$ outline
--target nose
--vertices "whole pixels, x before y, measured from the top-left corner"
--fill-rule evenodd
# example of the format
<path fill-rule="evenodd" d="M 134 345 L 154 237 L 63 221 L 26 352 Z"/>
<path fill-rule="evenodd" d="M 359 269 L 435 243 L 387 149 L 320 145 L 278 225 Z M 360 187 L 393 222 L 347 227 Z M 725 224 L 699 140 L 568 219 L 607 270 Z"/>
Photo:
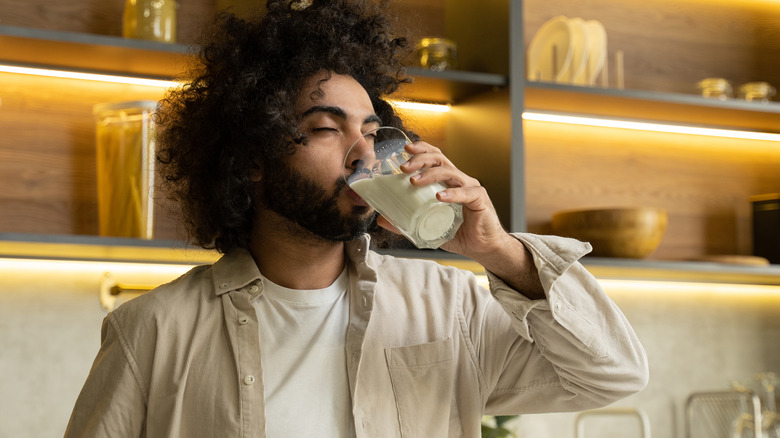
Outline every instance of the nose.
<path fill-rule="evenodd" d="M 353 171 L 358 167 L 362 159 L 364 159 L 374 153 L 374 137 L 372 136 L 361 135 L 352 144 L 346 155 L 344 163 L 345 167 Z"/>

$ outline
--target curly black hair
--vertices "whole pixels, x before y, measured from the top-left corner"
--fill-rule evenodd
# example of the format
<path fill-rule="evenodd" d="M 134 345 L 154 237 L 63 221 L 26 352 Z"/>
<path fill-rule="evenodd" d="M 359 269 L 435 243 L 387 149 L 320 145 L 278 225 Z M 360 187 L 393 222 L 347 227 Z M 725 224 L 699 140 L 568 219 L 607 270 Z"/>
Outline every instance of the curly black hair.
<path fill-rule="evenodd" d="M 298 0 L 268 0 L 265 17 L 244 20 L 226 12 L 218 14 L 216 22 L 204 36 L 197 62 L 184 85 L 169 91 L 161 102 L 156 116 L 158 125 L 158 158 L 166 191 L 177 203 L 193 244 L 225 253 L 237 247 L 247 247 L 255 204 L 252 174 L 264 166 L 273 166 L 285 154 L 291 154 L 305 139 L 296 132 L 299 121 L 294 111 L 294 103 L 305 80 L 323 70 L 352 77 L 364 87 L 372 101 L 376 113 L 388 125 L 404 128 L 401 120 L 384 98 L 408 80 L 402 59 L 407 55 L 407 39 L 393 34 L 391 17 L 384 14 L 380 5 L 363 0 L 313 0 L 309 6 Z"/>

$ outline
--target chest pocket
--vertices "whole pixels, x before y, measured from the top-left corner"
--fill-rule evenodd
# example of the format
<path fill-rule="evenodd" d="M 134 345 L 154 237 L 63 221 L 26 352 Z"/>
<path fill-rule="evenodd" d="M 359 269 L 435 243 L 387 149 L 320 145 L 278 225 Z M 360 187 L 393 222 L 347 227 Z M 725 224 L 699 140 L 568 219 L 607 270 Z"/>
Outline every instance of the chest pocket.
<path fill-rule="evenodd" d="M 452 338 L 430 343 L 386 349 L 385 353 L 399 417 L 401 436 L 405 438 L 456 438 L 464 435 L 453 395 L 454 373 L 453 347 Z"/>

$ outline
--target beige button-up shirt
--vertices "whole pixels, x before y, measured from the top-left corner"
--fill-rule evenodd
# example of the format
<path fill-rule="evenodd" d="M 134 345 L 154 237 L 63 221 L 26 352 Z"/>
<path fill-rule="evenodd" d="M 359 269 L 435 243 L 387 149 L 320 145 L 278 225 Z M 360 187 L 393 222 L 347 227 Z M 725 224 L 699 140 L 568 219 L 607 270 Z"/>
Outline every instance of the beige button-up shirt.
<path fill-rule="evenodd" d="M 472 273 L 424 260 L 395 258 L 370 251 L 367 237 L 348 244 L 350 319 L 346 335 L 347 368 L 357 437 L 479 437 L 482 414 L 513 414 L 580 410 L 602 406 L 642 389 L 649 377 L 645 353 L 629 323 L 592 277 L 577 260 L 590 250 L 588 245 L 568 239 L 517 234 L 533 255 L 548 299 L 531 301 L 490 274 L 490 292 L 479 286 Z M 264 292 L 261 274 L 248 251 L 236 250 L 210 266 L 198 267 L 176 280 L 119 307 L 105 318 L 102 330 L 102 344 L 69 422 L 65 437 L 266 437 L 261 359 L 263 341 L 259 337 L 256 312 L 250 302 Z M 299 412 L 301 421 L 306 421 L 307 412 Z"/>

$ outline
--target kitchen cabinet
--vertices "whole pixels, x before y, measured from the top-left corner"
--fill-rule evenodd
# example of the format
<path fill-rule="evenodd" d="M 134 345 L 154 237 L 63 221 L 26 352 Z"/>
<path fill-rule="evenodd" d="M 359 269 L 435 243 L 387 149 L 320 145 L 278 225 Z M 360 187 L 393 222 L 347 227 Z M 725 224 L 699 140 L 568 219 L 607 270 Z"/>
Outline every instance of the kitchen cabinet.
<path fill-rule="evenodd" d="M 778 6 L 759 0 L 737 14 L 741 2 L 659 1 L 644 5 L 618 0 L 536 0 L 438 1 L 398 0 L 390 5 L 411 31 L 411 43 L 424 36 L 445 36 L 458 42 L 460 70 L 436 72 L 410 68 L 415 84 L 401 88 L 400 98 L 452 104 L 452 111 L 444 115 L 409 114 L 411 124 L 425 138 L 441 146 L 454 162 L 486 186 L 506 227 L 515 231 L 549 232 L 549 219 L 555 211 L 572 208 L 641 204 L 666 208 L 670 214 L 670 229 L 653 259 L 684 259 L 709 254 L 750 254 L 749 195 L 780 190 L 780 146 L 771 143 L 651 134 L 522 121 L 522 111 L 542 111 L 777 132 L 780 128 L 780 103 L 757 105 L 738 101 L 718 102 L 697 97 L 692 83 L 704 76 L 727 76 L 735 82 L 763 79 L 780 87 L 775 19 L 780 15 Z M 91 236 L 97 235 L 92 105 L 103 101 L 160 99 L 163 90 L 138 86 L 90 83 L 61 79 L 32 79 L 2 72 L 0 78 L 0 180 L 5 188 L 0 195 L 0 230 L 7 239 L 26 235 Z M 121 39 L 121 1 L 94 4 L 81 0 L 58 6 L 37 0 L 17 6 L 0 5 L 5 24 L 0 27 L 0 62 L 52 66 L 65 69 L 168 78 L 180 73 L 202 24 L 222 6 L 245 7 L 250 2 L 203 0 L 179 3 L 179 45 Z M 527 82 L 525 75 L 525 44 L 542 23 L 556 14 L 602 20 L 607 30 L 611 60 L 618 49 L 625 53 L 625 90 Z M 156 230 L 161 245 L 181 239 L 178 227 L 161 213 Z"/>

